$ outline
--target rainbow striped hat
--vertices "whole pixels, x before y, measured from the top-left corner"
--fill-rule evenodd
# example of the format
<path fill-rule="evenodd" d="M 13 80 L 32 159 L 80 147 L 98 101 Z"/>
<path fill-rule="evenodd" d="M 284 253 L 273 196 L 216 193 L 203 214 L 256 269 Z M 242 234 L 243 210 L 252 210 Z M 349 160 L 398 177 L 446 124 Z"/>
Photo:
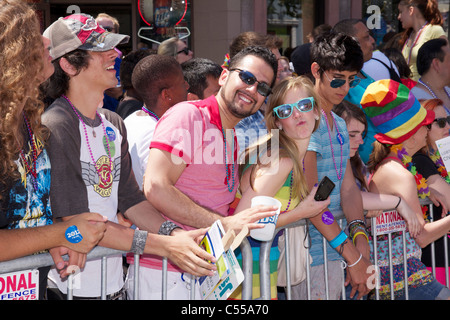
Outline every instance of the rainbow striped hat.
<path fill-rule="evenodd" d="M 361 100 L 361 105 L 365 113 L 375 126 L 378 133 L 375 135 L 375 139 L 382 143 L 391 144 L 398 144 L 403 142 L 415 133 L 422 126 L 432 123 L 435 116 L 433 111 L 424 109 L 419 102 L 405 85 L 389 79 L 374 82 L 368 86 Z"/>

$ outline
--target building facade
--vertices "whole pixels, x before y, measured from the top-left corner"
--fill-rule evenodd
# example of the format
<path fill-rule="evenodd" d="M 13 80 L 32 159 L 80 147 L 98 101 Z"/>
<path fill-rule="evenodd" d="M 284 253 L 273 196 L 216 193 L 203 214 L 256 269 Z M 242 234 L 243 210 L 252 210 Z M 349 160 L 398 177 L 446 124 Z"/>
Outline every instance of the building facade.
<path fill-rule="evenodd" d="M 333 25 L 342 19 L 351 18 L 369 19 L 376 27 L 372 30 L 378 44 L 382 44 L 385 33 L 402 31 L 397 18 L 397 7 L 399 0 L 204 0 L 26 0 L 35 4 L 41 19 L 41 26 L 43 30 L 59 17 L 78 12 L 88 13 L 94 16 L 101 12 L 105 12 L 117 18 L 120 23 L 120 32 L 131 36 L 131 42 L 121 49 L 126 52 L 144 46 L 156 48 L 160 41 L 176 33 L 185 39 L 196 57 L 205 57 L 221 63 L 233 38 L 241 32 L 252 30 L 257 32 L 277 34 L 283 41 L 283 51 L 308 41 L 308 36 L 315 27 L 321 24 Z M 169 27 L 163 28 L 155 28 L 155 20 L 165 14 L 153 14 L 156 8 L 164 7 Z M 450 0 L 438 0 L 440 9 L 445 19 L 444 29 L 448 32 L 448 16 Z"/>

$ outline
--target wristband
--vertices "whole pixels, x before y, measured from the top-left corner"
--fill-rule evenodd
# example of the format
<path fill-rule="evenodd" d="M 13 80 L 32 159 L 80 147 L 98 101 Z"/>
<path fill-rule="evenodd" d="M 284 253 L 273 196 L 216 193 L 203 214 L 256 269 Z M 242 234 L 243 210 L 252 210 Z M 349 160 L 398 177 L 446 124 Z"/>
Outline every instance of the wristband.
<path fill-rule="evenodd" d="M 335 249 L 340 246 L 343 242 L 347 240 L 348 236 L 347 235 L 344 231 L 341 231 L 333 240 L 329 241 L 330 246 L 334 249 Z"/>
<path fill-rule="evenodd" d="M 369 241 L 368 237 L 366 233 L 362 231 L 360 231 L 356 233 L 353 236 L 353 244 L 355 244 L 355 240 L 358 235 L 364 235 L 366 237 L 368 244 L 369 242 Z"/>
<path fill-rule="evenodd" d="M 350 265 L 348 265 L 349 268 L 354 266 L 359 263 L 363 256 L 361 252 L 360 256 L 357 261 Z"/>
<path fill-rule="evenodd" d="M 356 234 L 363 233 L 366 235 L 366 226 L 364 221 L 360 220 L 353 220 L 348 226 L 349 236 L 353 239 L 353 243 L 356 235 Z"/>
<path fill-rule="evenodd" d="M 147 239 L 148 232 L 137 229 L 136 229 L 134 233 L 132 244 L 130 251 L 136 254 L 143 254 L 144 252 L 145 247 Z"/>
<path fill-rule="evenodd" d="M 354 225 L 363 225 L 361 226 L 366 227 L 366 225 L 365 221 L 358 219 L 356 219 L 352 221 L 348 224 L 348 228 L 350 228 Z"/>
<path fill-rule="evenodd" d="M 171 232 L 175 229 L 180 227 L 171 221 L 165 221 L 161 226 L 159 229 L 158 234 L 161 235 L 170 235 Z"/>

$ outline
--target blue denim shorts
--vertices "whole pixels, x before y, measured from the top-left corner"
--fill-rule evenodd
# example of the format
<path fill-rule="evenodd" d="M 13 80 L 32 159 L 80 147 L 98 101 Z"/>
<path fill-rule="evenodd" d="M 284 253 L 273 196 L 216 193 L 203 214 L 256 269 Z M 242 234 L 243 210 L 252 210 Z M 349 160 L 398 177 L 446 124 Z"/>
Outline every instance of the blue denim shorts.
<path fill-rule="evenodd" d="M 424 285 L 414 288 L 408 288 L 409 300 L 445 300 L 450 299 L 450 289 L 445 286 L 434 279 L 433 281 Z M 395 297 L 396 300 L 405 300 L 404 290 L 401 290 L 401 292 L 396 292 Z"/>

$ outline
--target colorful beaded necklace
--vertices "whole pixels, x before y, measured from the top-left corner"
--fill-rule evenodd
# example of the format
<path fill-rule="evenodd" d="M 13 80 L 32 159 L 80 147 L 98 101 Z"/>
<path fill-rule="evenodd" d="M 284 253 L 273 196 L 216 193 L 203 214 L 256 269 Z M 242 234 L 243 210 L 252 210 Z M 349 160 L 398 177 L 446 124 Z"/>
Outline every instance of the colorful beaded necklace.
<path fill-rule="evenodd" d="M 235 172 L 235 161 L 233 160 L 234 156 L 232 155 L 232 163 L 233 161 L 232 167 L 231 178 L 230 176 L 228 160 L 227 149 L 227 141 L 225 132 L 222 126 L 223 139 L 224 141 L 224 156 L 225 162 L 226 180 L 229 193 L 233 192 L 235 184 L 235 178 L 234 180 Z M 232 143 L 231 148 L 233 154 L 234 151 L 234 143 Z M 232 178 L 232 185 L 230 188 L 230 181 Z M 234 139 L 232 136 L 232 141 L 234 141 Z"/>
<path fill-rule="evenodd" d="M 423 78 L 421 78 L 417 81 L 421 84 L 431 93 L 434 98 L 438 98 L 437 97 L 435 93 L 422 79 Z M 444 90 L 447 96 L 450 98 L 450 93 L 448 92 L 446 87 L 444 87 Z"/>
<path fill-rule="evenodd" d="M 410 48 L 408 57 L 407 62 L 408 66 L 410 63 L 411 57 L 413 48 L 417 43 L 424 29 L 428 24 L 428 22 L 426 22 L 419 30 L 417 33 L 415 38 Z M 402 50 L 402 52 L 407 45 L 407 44 L 410 40 L 411 36 L 411 33 L 409 37 L 407 40 L 404 44 Z"/>
<path fill-rule="evenodd" d="M 20 158 L 21 156 L 23 162 L 28 170 L 31 174 L 32 176 L 32 180 L 34 188 L 36 191 L 38 189 L 37 182 L 37 148 L 35 140 L 35 137 L 30 125 L 29 121 L 24 112 L 23 113 L 24 122 L 26 125 L 27 129 L 31 147 L 32 159 L 32 166 L 29 165 L 24 153 L 23 149 L 20 150 Z"/>
<path fill-rule="evenodd" d="M 92 150 L 90 146 L 89 139 L 87 132 L 85 123 L 73 104 L 72 103 L 69 99 L 69 98 L 64 95 L 62 95 L 62 96 L 69 104 L 72 108 L 72 109 L 79 119 L 83 126 L 85 135 L 85 140 L 87 144 L 90 156 L 93 163 L 99 176 L 99 178 L 103 184 L 107 184 L 108 182 L 107 180 L 103 179 L 103 177 L 102 173 L 95 160 L 93 156 Z M 107 147 L 109 162 L 109 171 L 108 178 L 111 174 L 112 170 L 112 163 L 109 139 L 106 132 L 105 126 L 102 118 L 96 110 L 96 115 L 100 118 Z"/>
<path fill-rule="evenodd" d="M 437 99 L 437 96 L 433 90 L 432 90 L 421 78 L 417 81 L 421 84 L 428 90 L 435 99 Z M 448 98 L 450 99 L 450 94 L 447 89 L 448 88 L 444 87 L 444 90 Z M 442 105 L 447 112 L 448 114 L 450 111 L 445 105 Z"/>
<path fill-rule="evenodd" d="M 290 178 L 290 185 L 289 189 L 290 191 L 289 200 L 285 210 L 279 214 L 284 213 L 288 211 L 292 200 L 292 196 L 293 176 L 293 170 L 291 170 L 290 173 L 291 177 Z M 302 162 L 303 168 L 303 173 L 305 173 L 304 158 Z M 300 201 L 304 200 L 303 199 L 303 197 L 301 195 Z"/>
<path fill-rule="evenodd" d="M 408 154 L 401 144 L 391 146 L 390 150 L 397 155 L 397 157 L 403 164 L 405 168 L 413 174 L 417 187 L 418 192 L 418 196 L 423 199 L 429 196 L 430 194 L 426 179 L 418 172 L 416 168 L 412 162 L 412 157 L 408 155 Z"/>
<path fill-rule="evenodd" d="M 292 193 L 293 177 L 293 170 L 291 170 L 290 173 L 291 177 L 290 178 L 290 184 L 289 189 L 290 193 L 289 196 L 289 200 L 285 210 L 279 213 L 284 213 L 288 211 L 291 203 L 292 197 Z"/>
<path fill-rule="evenodd" d="M 159 117 L 153 112 L 144 106 L 142 107 L 142 111 L 143 111 L 155 119 L 157 120 L 155 121 L 159 121 Z"/>
<path fill-rule="evenodd" d="M 431 150 L 430 153 L 430 157 L 431 159 L 434 163 L 436 167 L 442 178 L 444 178 L 446 182 L 450 184 L 450 177 L 445 166 L 438 150 L 437 149 L 435 153 L 434 150 Z"/>
<path fill-rule="evenodd" d="M 341 180 L 342 176 L 343 156 L 343 146 L 344 142 L 342 134 L 340 133 L 334 117 L 332 112 L 331 114 L 334 124 L 335 127 L 337 132 L 336 137 L 340 145 L 340 169 L 339 173 L 338 171 L 335 159 L 333 146 L 331 134 L 331 129 L 330 129 L 328 121 L 327 116 L 324 110 L 322 109 L 321 111 L 325 119 L 326 125 L 327 123 L 327 128 L 329 137 L 332 156 L 338 180 Z"/>

